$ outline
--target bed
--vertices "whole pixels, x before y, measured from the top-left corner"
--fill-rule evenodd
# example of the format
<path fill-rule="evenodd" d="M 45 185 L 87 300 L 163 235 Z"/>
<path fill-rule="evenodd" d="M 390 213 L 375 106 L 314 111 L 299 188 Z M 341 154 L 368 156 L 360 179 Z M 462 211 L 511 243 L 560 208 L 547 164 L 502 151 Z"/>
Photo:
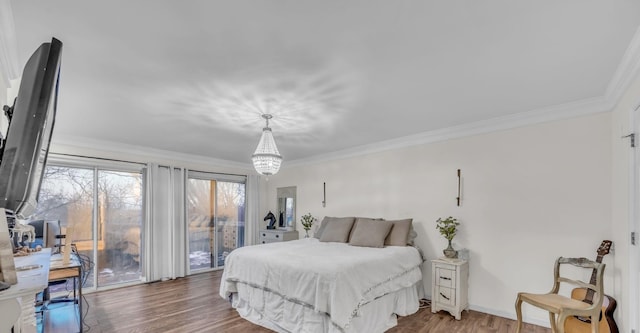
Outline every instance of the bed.
<path fill-rule="evenodd" d="M 301 240 L 244 247 L 232 251 L 226 259 L 220 287 L 220 296 L 229 300 L 242 317 L 254 323 L 279 332 L 382 332 L 398 324 L 396 315 L 406 316 L 416 312 L 423 294 L 422 273 L 421 267 L 423 260 L 417 248 L 410 246 L 395 246 L 373 247 L 350 245 L 348 241 L 342 242 L 324 241 L 314 238 L 306 238 Z"/>

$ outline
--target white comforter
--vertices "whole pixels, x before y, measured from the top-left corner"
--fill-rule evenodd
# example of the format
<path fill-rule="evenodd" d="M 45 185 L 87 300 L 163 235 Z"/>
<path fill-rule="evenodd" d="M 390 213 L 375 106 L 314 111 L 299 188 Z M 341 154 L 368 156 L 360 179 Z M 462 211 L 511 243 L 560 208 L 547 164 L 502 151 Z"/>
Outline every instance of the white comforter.
<path fill-rule="evenodd" d="M 328 314 L 334 324 L 343 329 L 347 328 L 361 306 L 381 296 L 413 285 L 422 279 L 421 267 L 422 259 L 416 248 L 392 246 L 383 248 L 356 247 L 343 243 L 319 242 L 315 237 L 300 240 L 244 247 L 232 251 L 226 259 L 220 289 L 220 297 L 227 298 L 237 290 L 237 284 L 245 284 L 278 294 L 291 301 L 308 306 L 319 312 Z"/>

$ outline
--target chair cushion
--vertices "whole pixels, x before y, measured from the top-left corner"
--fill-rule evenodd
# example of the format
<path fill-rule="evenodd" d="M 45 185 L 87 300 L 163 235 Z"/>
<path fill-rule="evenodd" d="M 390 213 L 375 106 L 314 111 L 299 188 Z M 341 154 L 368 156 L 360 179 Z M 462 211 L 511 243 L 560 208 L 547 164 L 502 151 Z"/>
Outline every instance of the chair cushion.
<path fill-rule="evenodd" d="M 580 310 L 587 310 L 591 305 L 587 303 L 556 294 L 542 294 L 520 293 L 518 295 L 523 301 L 531 304 L 550 312 L 559 313 L 561 308 L 570 308 Z"/>

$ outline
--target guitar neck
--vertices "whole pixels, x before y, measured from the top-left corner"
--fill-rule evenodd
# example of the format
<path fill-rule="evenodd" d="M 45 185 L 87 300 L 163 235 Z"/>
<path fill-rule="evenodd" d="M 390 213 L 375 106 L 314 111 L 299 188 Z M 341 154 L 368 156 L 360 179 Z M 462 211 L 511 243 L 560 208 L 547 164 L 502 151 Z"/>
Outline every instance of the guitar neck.
<path fill-rule="evenodd" d="M 589 288 L 588 287 L 585 297 L 586 298 L 582 301 L 591 304 L 593 303 L 593 298 L 595 291 Z M 596 285 L 596 279 L 597 271 L 598 270 L 594 269 L 591 276 L 590 280 L 590 284 L 595 285 Z M 604 256 L 599 254 L 596 259 L 596 262 L 601 263 Z"/>

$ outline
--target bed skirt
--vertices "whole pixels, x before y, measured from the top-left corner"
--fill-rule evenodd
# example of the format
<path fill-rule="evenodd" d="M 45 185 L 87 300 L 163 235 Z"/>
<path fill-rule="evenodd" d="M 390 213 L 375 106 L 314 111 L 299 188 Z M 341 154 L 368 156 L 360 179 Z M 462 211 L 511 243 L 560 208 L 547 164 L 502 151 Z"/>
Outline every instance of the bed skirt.
<path fill-rule="evenodd" d="M 340 333 L 373 332 L 383 332 L 397 325 L 397 315 L 406 316 L 417 312 L 419 305 L 419 301 L 424 295 L 422 281 L 419 281 L 414 285 L 380 297 L 360 307 L 358 313 L 344 330 L 334 324 L 328 314 L 314 311 L 310 306 L 289 301 L 274 293 L 262 289 L 254 288 L 245 284 L 238 284 L 238 292 L 232 294 L 232 305 L 244 319 L 277 332 Z"/>

